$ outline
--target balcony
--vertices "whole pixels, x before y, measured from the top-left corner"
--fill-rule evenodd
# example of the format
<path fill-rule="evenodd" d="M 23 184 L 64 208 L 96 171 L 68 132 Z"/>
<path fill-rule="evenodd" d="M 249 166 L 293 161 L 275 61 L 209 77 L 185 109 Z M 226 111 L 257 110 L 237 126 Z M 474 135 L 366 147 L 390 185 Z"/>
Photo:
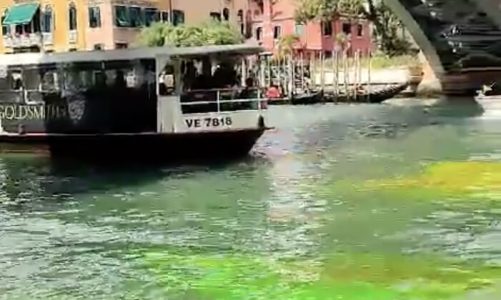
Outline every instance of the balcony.
<path fill-rule="evenodd" d="M 75 30 L 70 30 L 68 33 L 68 40 L 70 44 L 75 44 L 77 43 L 78 35 L 77 31 Z"/>
<path fill-rule="evenodd" d="M 12 38 L 9 36 L 3 36 L 3 44 L 5 48 L 12 48 L 13 42 L 12 43 Z"/>
<path fill-rule="evenodd" d="M 25 48 L 37 46 L 40 47 L 42 44 L 42 35 L 39 33 L 31 33 L 27 34 L 13 35 L 8 36 L 4 36 L 4 46 L 10 48 Z"/>
<path fill-rule="evenodd" d="M 46 32 L 42 33 L 42 41 L 44 46 L 48 46 L 53 45 L 53 33 L 51 32 Z"/>

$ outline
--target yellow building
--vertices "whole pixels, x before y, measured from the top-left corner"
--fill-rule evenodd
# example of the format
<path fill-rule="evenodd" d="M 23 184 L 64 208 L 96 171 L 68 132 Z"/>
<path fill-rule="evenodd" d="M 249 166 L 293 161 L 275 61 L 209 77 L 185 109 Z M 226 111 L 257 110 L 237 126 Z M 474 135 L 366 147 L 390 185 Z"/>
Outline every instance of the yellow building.
<path fill-rule="evenodd" d="M 247 7 L 247 0 L 97 0 L 0 0 L 0 15 L 2 15 L 2 37 L 0 41 L 0 53 L 37 52 L 59 52 L 85 50 L 122 48 L 127 47 L 134 43 L 142 27 L 147 26 L 155 21 L 171 22 L 175 24 L 200 22 L 211 17 L 216 17 L 229 20 L 244 29 L 244 13 Z"/>
<path fill-rule="evenodd" d="M 47 51 L 69 51 L 85 48 L 84 30 L 80 30 L 84 25 L 85 17 L 84 13 L 86 0 L 46 0 L 38 1 L 16 0 L 0 0 L 0 11 L 2 14 L 2 34 L 3 38 L 0 41 L 0 51 L 6 53 L 20 52 Z M 57 19 L 57 27 L 55 22 Z"/>

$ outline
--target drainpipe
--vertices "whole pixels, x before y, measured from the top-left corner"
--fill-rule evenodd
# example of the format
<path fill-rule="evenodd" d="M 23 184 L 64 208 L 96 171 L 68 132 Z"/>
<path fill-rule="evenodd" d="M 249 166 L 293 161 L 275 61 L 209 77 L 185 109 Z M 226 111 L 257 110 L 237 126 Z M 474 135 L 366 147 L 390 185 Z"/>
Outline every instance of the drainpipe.
<path fill-rule="evenodd" d="M 171 24 L 173 24 L 173 0 L 169 0 L 169 19 Z"/>

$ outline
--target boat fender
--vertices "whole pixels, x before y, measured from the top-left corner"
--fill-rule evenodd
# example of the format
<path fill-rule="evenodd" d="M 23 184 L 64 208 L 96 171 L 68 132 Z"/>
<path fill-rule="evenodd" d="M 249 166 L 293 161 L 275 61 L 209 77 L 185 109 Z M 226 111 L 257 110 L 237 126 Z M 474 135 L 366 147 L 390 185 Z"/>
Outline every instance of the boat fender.
<path fill-rule="evenodd" d="M 19 124 L 18 127 L 18 134 L 20 135 L 24 135 L 26 132 L 24 124 Z"/>
<path fill-rule="evenodd" d="M 265 124 L 263 116 L 259 116 L 258 121 L 258 127 L 260 128 L 264 128 L 265 126 Z"/>

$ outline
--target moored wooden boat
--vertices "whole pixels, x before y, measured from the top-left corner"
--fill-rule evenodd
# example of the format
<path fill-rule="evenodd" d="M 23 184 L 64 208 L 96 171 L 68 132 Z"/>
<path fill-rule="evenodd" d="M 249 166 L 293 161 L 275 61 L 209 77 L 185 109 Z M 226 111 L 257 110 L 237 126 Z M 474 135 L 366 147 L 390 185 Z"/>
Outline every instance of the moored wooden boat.
<path fill-rule="evenodd" d="M 405 82 L 400 84 L 394 85 L 388 88 L 384 88 L 379 90 L 375 90 L 370 92 L 360 92 L 355 95 L 345 95 L 347 94 L 339 95 L 329 95 L 329 102 L 338 102 L 361 103 L 381 103 L 386 100 L 390 99 L 394 97 L 403 91 L 409 86 L 409 82 Z"/>
<path fill-rule="evenodd" d="M 193 61 L 212 64 L 216 57 L 230 56 L 236 60 L 259 53 L 262 49 L 256 45 L 237 45 L 175 48 L 168 47 L 45 54 L 41 53 L 12 54 L 0 56 L 0 152 L 43 152 L 55 157 L 77 157 L 133 160 L 137 158 L 172 160 L 183 158 L 226 158 L 246 155 L 266 129 L 263 99 L 251 86 L 229 91 L 219 86 L 206 86 L 213 82 L 206 80 L 205 74 L 193 74 L 203 78 L 197 81 L 205 86 L 201 89 L 195 89 L 196 78 L 186 79 L 193 71 Z M 227 73 L 217 76 L 215 71 L 212 78 L 228 79 Z M 211 72 L 211 68 L 205 65 L 202 72 Z"/>
<path fill-rule="evenodd" d="M 289 98 L 285 98 L 271 99 L 269 100 L 268 104 L 273 105 L 283 105 L 287 104 L 292 105 L 304 105 L 315 104 L 324 102 L 324 96 L 323 91 L 316 91 L 318 92 L 313 92 L 301 94 L 293 95 L 293 96 Z"/>

